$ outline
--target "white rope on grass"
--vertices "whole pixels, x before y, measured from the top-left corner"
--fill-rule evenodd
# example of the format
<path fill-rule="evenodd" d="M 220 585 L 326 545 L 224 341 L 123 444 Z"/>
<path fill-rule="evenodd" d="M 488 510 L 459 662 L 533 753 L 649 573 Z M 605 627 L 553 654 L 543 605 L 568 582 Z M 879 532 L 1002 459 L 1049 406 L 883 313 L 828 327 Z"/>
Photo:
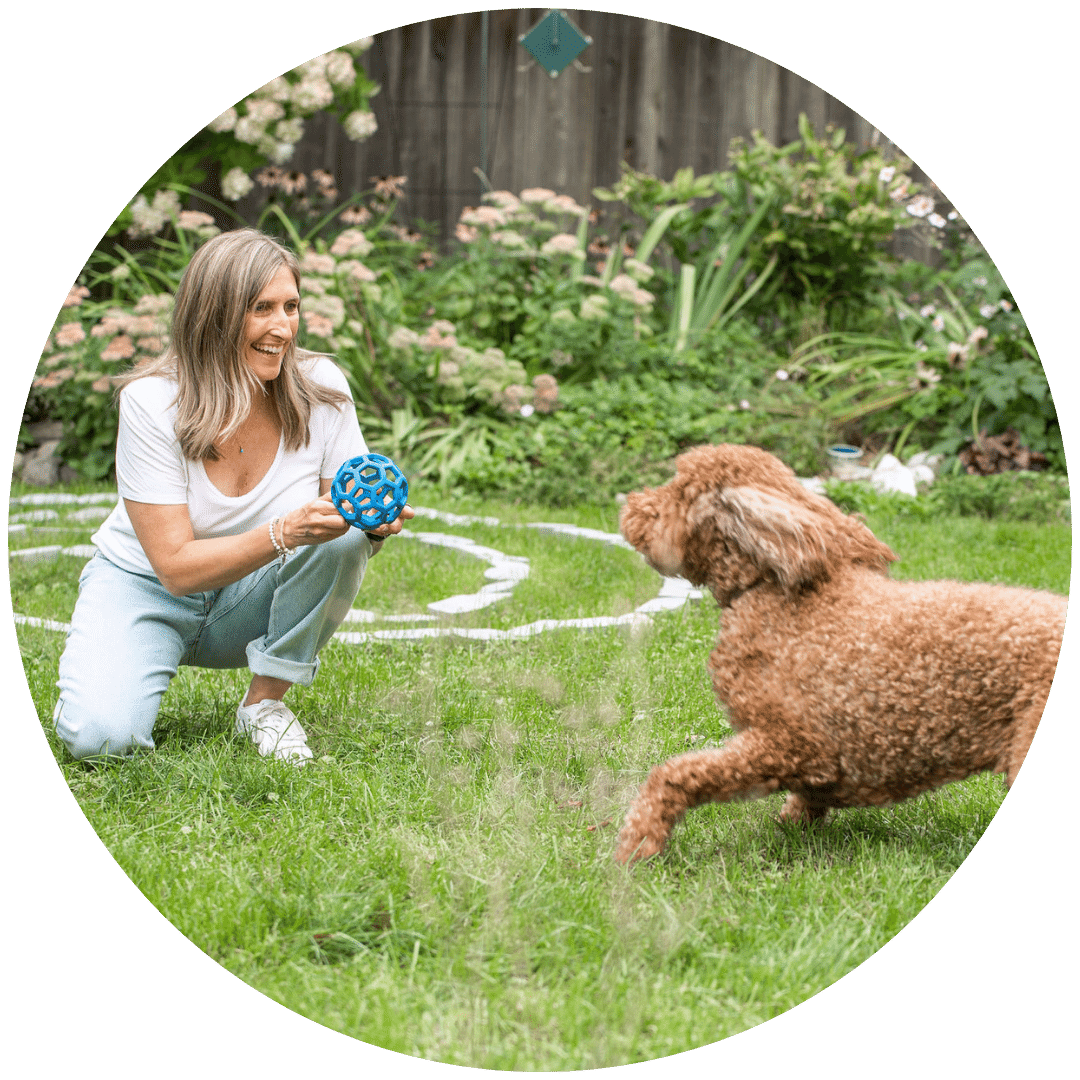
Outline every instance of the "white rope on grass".
<path fill-rule="evenodd" d="M 374 641 L 413 640 L 443 636 L 489 641 L 519 640 L 557 629 L 583 630 L 619 626 L 639 627 L 650 623 L 650 613 L 676 609 L 690 600 L 700 599 L 704 593 L 683 578 L 664 578 L 658 595 L 626 615 L 567 619 L 544 619 L 508 629 L 433 626 L 364 631 L 343 630 L 333 635 L 337 640 L 354 645 Z M 489 582 L 474 593 L 456 595 L 427 604 L 430 614 L 406 614 L 384 615 L 362 609 L 352 609 L 346 617 L 345 623 L 403 622 L 432 622 L 442 617 L 480 610 L 510 596 L 515 585 L 529 576 L 530 566 L 527 556 L 512 556 L 457 534 L 422 532 L 403 529 L 398 537 L 456 550 L 489 563 L 484 575 Z M 434 519 L 456 526 L 479 524 L 491 527 L 528 527 L 544 532 L 634 549 L 620 535 L 563 523 L 535 522 L 512 526 L 492 517 L 475 517 L 416 506 L 416 516 Z M 89 558 L 97 551 L 93 545 L 47 546 L 8 551 L 11 556 L 41 562 L 65 555 Z M 114 492 L 93 496 L 54 494 L 28 496 L 10 500 L 11 505 L 35 505 L 28 500 L 58 504 L 117 500 Z M 15 624 L 66 632 L 70 624 L 15 614 Z"/>

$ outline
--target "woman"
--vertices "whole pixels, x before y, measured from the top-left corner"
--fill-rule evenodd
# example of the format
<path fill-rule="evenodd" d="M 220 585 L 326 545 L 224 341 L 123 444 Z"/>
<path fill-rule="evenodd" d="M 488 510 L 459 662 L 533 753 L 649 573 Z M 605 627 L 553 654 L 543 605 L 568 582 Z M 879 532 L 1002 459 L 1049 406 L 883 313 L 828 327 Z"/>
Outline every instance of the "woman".
<path fill-rule="evenodd" d="M 216 236 L 195 252 L 177 291 L 170 344 L 164 355 L 127 375 L 121 394 L 116 466 L 120 502 L 92 539 L 99 551 L 81 573 L 78 599 L 59 669 L 60 696 L 53 716 L 57 731 L 75 758 L 124 755 L 138 747 L 153 748 L 152 732 L 162 696 L 180 664 L 214 668 L 249 667 L 253 679 L 237 711 L 236 731 L 249 734 L 262 754 L 302 764 L 311 757 L 304 730 L 282 700 L 290 685 L 313 682 L 320 650 L 351 609 L 369 558 L 414 512 L 407 506 L 398 520 L 366 533 L 347 524 L 327 494 L 341 463 L 367 451 L 344 376 L 329 358 L 298 349 L 300 272 L 294 255 L 256 230 L 244 229 Z"/>

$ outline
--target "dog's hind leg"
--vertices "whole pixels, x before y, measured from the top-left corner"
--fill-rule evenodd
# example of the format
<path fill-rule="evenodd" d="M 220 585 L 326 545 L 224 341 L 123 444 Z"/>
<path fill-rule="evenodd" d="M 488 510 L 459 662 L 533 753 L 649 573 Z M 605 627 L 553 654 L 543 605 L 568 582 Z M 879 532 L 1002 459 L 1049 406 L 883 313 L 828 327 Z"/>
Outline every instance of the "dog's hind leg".
<path fill-rule="evenodd" d="M 1024 761 L 1044 710 L 1045 697 L 1016 713 L 1012 733 L 1005 755 L 995 771 L 1006 773 L 1006 786 L 1011 788 Z"/>
<path fill-rule="evenodd" d="M 704 803 L 758 798 L 784 787 L 803 771 L 790 747 L 778 745 L 774 737 L 766 737 L 756 731 L 746 730 L 718 749 L 690 753 L 673 758 L 652 769 L 629 810 L 619 837 L 615 858 L 622 864 L 650 857 L 661 851 L 673 827 L 689 809 Z"/>

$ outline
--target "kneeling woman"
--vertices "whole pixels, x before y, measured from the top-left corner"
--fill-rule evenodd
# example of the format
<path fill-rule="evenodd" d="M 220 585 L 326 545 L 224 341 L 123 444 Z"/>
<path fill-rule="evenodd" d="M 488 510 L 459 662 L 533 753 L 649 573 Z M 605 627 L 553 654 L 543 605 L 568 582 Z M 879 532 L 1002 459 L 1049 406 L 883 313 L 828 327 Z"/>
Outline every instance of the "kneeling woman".
<path fill-rule="evenodd" d="M 169 347 L 159 359 L 135 368 L 121 391 L 116 470 L 120 502 L 92 539 L 99 550 L 82 571 L 77 602 L 59 670 L 60 693 L 54 715 L 57 732 L 75 757 L 115 756 L 154 746 L 152 733 L 162 696 L 180 664 L 212 668 L 250 668 L 251 684 L 237 711 L 236 730 L 250 735 L 261 753 L 301 764 L 311 757 L 303 728 L 282 700 L 290 686 L 314 681 L 319 652 L 351 609 L 369 559 L 389 533 L 401 532 L 401 519 L 366 534 L 345 522 L 327 495 L 340 464 L 366 450 L 346 380 L 331 359 L 298 349 L 300 272 L 295 256 L 263 234 L 245 229 L 216 236 L 194 254 L 177 292 Z"/>

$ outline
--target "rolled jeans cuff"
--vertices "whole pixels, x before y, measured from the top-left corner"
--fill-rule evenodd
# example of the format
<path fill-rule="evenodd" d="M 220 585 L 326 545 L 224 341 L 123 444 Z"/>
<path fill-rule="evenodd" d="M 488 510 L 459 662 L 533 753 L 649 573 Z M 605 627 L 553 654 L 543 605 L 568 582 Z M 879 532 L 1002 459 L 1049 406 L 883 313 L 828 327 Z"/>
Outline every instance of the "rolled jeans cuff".
<path fill-rule="evenodd" d="M 261 650 L 267 640 L 265 636 L 248 643 L 246 650 L 249 671 L 254 675 L 273 678 L 304 686 L 311 685 L 318 670 L 319 660 L 318 656 L 311 662 L 302 662 L 268 655 Z"/>

